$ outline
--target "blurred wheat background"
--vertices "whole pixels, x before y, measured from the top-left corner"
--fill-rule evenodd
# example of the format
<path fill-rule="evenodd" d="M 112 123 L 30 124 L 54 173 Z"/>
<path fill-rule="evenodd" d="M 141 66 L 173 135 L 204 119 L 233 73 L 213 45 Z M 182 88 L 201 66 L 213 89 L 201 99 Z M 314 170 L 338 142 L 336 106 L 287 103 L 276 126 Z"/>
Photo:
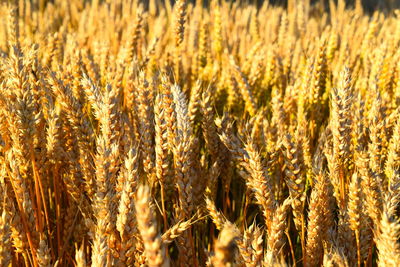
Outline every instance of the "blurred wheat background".
<path fill-rule="evenodd" d="M 400 197 L 400 13 L 396 1 L 290 1 L 281 5 L 226 0 L 165 2 L 160 0 L 70 1 L 2 1 L 0 8 L 0 266 L 273 266 L 400 266 L 400 224 L 397 216 Z"/>

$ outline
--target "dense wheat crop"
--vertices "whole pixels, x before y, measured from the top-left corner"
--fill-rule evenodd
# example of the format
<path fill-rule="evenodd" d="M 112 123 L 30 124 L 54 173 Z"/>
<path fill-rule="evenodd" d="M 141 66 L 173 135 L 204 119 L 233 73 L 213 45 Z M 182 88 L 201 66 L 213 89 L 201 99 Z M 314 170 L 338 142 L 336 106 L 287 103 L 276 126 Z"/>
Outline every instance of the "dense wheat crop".
<path fill-rule="evenodd" d="M 171 5 L 158 0 L 72 1 L 21 1 L 0 4 L 0 266 L 247 266 L 400 266 L 400 223 L 397 217 L 400 195 L 400 12 L 395 10 L 378 11 L 366 14 L 357 0 L 355 6 L 346 6 L 343 0 L 324 7 L 319 3 L 311 5 L 306 1 L 290 1 L 287 8 L 269 5 L 266 1 L 261 7 L 243 3 L 213 0 L 208 4 L 179 1 Z"/>

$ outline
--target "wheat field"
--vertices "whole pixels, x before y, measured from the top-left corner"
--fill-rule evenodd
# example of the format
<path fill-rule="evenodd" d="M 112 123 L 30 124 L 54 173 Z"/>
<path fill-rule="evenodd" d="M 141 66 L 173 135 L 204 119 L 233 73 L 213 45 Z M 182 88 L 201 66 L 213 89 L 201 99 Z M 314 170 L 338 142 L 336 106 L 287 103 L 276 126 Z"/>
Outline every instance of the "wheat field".
<path fill-rule="evenodd" d="M 27 1 L 2 1 L 0 8 L 0 266 L 184 266 L 245 267 L 268 266 L 400 266 L 400 222 L 398 218 L 400 191 L 400 10 L 378 10 L 373 13 L 365 12 L 359 0 L 353 5 L 346 5 L 345 0 L 329 1 L 329 5 L 290 0 L 287 7 L 275 6 L 266 1 L 260 6 L 240 1 L 212 0 L 208 2 L 178 0 L 174 3 L 159 0 Z"/>

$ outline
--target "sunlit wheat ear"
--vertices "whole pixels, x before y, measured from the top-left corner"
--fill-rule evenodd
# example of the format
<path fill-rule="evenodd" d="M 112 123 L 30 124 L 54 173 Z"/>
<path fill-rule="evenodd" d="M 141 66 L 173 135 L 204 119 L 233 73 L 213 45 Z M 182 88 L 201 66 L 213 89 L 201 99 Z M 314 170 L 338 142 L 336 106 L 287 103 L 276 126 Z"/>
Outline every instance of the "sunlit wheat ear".
<path fill-rule="evenodd" d="M 139 182 L 139 156 L 137 150 L 132 148 L 128 153 L 125 159 L 123 168 L 121 172 L 118 184 L 121 188 L 118 209 L 118 216 L 116 220 L 116 229 L 118 230 L 121 241 L 121 247 L 119 252 L 120 256 L 120 259 L 130 265 L 132 261 L 132 250 L 138 241 L 137 235 L 138 235 L 137 223 L 135 218 L 134 203 L 134 198 L 137 187 L 137 183 Z"/>
<path fill-rule="evenodd" d="M 11 261 L 12 257 L 11 256 L 11 232 L 10 227 L 7 221 L 9 217 L 6 211 L 4 209 L 0 218 L 0 243 L 1 241 L 0 248 L 0 263 L 4 266 L 8 266 Z"/>
<path fill-rule="evenodd" d="M 301 144 L 292 139 L 291 135 L 286 135 L 283 139 L 284 154 L 285 164 L 285 172 L 286 178 L 285 180 L 289 189 L 290 195 L 292 199 L 291 203 L 293 211 L 295 225 L 297 230 L 300 232 L 302 231 L 302 222 L 304 218 L 303 209 L 305 180 L 304 182 L 304 178 L 303 161 L 303 156 Z"/>
<path fill-rule="evenodd" d="M 10 46 L 14 45 L 19 48 L 20 46 L 20 36 L 19 17 L 19 8 L 18 4 L 13 4 L 10 5 L 10 6 L 8 18 L 8 24 L 9 44 Z"/>
<path fill-rule="evenodd" d="M 361 263 L 360 235 L 361 231 L 361 220 L 362 220 L 361 216 L 363 216 L 361 209 L 362 209 L 362 199 L 363 199 L 361 187 L 361 183 L 358 173 L 353 173 L 349 187 L 349 193 L 348 210 L 350 227 L 355 233 L 356 240 L 357 244 L 357 252 L 358 262 Z"/>
<path fill-rule="evenodd" d="M 217 241 L 215 241 L 214 254 L 211 259 L 212 265 L 216 267 L 232 266 L 233 259 L 236 252 L 236 240 L 239 234 L 234 226 L 228 223 L 223 226 Z"/>
<path fill-rule="evenodd" d="M 171 243 L 172 242 L 184 232 L 188 229 L 189 229 L 192 224 L 192 220 L 187 220 L 189 221 L 181 221 L 177 223 L 164 232 L 162 236 L 162 239 L 165 244 Z"/>
<path fill-rule="evenodd" d="M 323 257 L 323 241 L 326 237 L 330 226 L 333 222 L 330 222 L 332 216 L 330 208 L 330 201 L 329 186 L 326 174 L 321 173 L 317 175 L 316 180 L 311 194 L 309 206 L 307 231 L 306 248 L 305 266 L 313 266 L 317 264 L 320 264 Z"/>
<path fill-rule="evenodd" d="M 169 167 L 170 165 L 168 145 L 168 132 L 167 123 L 165 117 L 165 110 L 163 104 L 163 95 L 158 93 L 154 106 L 154 114 L 155 126 L 154 124 L 155 132 L 155 173 L 157 181 L 160 185 L 161 201 L 162 209 L 165 216 L 165 204 L 166 182 L 169 177 Z"/>
<path fill-rule="evenodd" d="M 367 153 L 363 152 L 359 156 L 356 161 L 356 165 L 359 169 L 360 174 L 361 178 L 361 183 L 362 189 L 364 193 L 366 204 L 367 212 L 368 216 L 372 219 L 374 224 L 378 224 L 381 214 L 383 202 L 382 196 L 382 192 L 381 187 L 377 174 L 370 169 L 368 165 L 368 160 Z"/>
<path fill-rule="evenodd" d="M 45 240 L 41 239 L 39 245 L 39 247 L 37 253 L 38 262 L 39 266 L 48 267 L 50 267 L 51 266 L 50 261 L 51 263 L 51 258 L 50 251 L 48 247 L 47 243 Z"/>
<path fill-rule="evenodd" d="M 76 250 L 75 256 L 76 266 L 81 267 L 86 267 L 87 265 L 85 254 L 84 249 L 83 251 L 83 246 L 82 246 L 77 249 Z"/>
<path fill-rule="evenodd" d="M 346 257 L 344 254 L 343 248 L 342 247 L 338 248 L 336 247 L 332 247 L 329 251 L 325 249 L 325 251 L 323 261 L 323 266 L 339 266 L 348 267 L 350 266 Z"/>
<path fill-rule="evenodd" d="M 387 160 L 385 163 L 385 173 L 389 180 L 390 184 L 390 188 L 392 191 L 397 193 L 399 189 L 400 184 L 398 183 L 400 182 L 399 169 L 400 166 L 398 166 L 400 158 L 399 159 L 400 153 L 400 148 L 399 146 L 400 142 L 399 137 L 400 139 L 400 121 L 398 115 L 397 118 L 396 123 L 393 129 L 393 134 L 390 140 L 390 142 L 388 146 L 388 151 Z"/>
<path fill-rule="evenodd" d="M 133 60 L 134 56 L 137 56 L 140 51 L 140 36 L 143 25 L 143 9 L 140 5 L 135 12 L 137 12 L 135 21 L 133 25 L 132 24 L 131 33 L 132 33 L 128 39 L 126 44 L 128 52 L 125 62 L 129 65 Z"/>
<path fill-rule="evenodd" d="M 271 228 L 268 232 L 267 248 L 266 263 L 269 264 L 274 264 L 274 262 L 279 261 L 280 257 L 280 253 L 282 253 L 282 249 L 286 242 L 285 237 L 285 233 L 287 225 L 287 219 L 288 211 L 291 205 L 292 199 L 288 198 L 277 208 L 274 214 Z"/>
<path fill-rule="evenodd" d="M 138 88 L 138 100 L 139 116 L 140 120 L 139 125 L 139 133 L 141 137 L 141 155 L 143 163 L 143 167 L 150 185 L 153 185 L 155 181 L 154 172 L 154 139 L 154 113 L 153 104 L 154 100 L 153 91 L 152 85 L 145 79 L 145 75 L 142 71 L 139 75 Z"/>
<path fill-rule="evenodd" d="M 176 123 L 175 130 L 176 128 L 174 149 L 175 177 L 179 194 L 180 212 L 181 219 L 189 218 L 193 209 L 193 197 L 192 193 L 194 180 L 193 157 L 193 147 L 194 141 L 192 125 L 190 123 L 188 113 L 188 105 L 184 94 L 177 84 L 172 87 L 172 92 L 175 105 L 176 119 Z"/>
<path fill-rule="evenodd" d="M 385 198 L 385 202 L 382 214 L 382 217 L 377 230 L 375 234 L 375 240 L 378 251 L 378 264 L 384 266 L 396 266 L 400 263 L 400 259 L 399 255 L 400 247 L 397 241 L 399 237 L 400 225 L 398 219 L 395 214 L 399 199 L 399 195 L 393 195 L 389 193 Z"/>
<path fill-rule="evenodd" d="M 335 164 L 335 168 L 332 172 L 340 182 L 340 201 L 339 205 L 345 205 L 346 200 L 345 197 L 347 190 L 346 185 L 349 179 L 345 168 L 349 165 L 348 158 L 350 154 L 350 145 L 352 117 L 351 113 L 353 100 L 351 84 L 351 78 L 349 69 L 345 68 L 341 74 L 339 88 L 334 88 L 332 94 L 332 108 L 331 125 L 333 137 L 333 155 Z"/>
<path fill-rule="evenodd" d="M 158 233 L 157 226 L 151 201 L 149 188 L 145 186 L 140 186 L 137 191 L 135 203 L 135 207 L 138 226 L 144 244 L 147 261 L 148 265 L 153 267 L 160 266 L 169 266 L 169 261 L 166 256 L 165 252 L 165 248 L 162 241 L 161 237 Z"/>
<path fill-rule="evenodd" d="M 186 7 L 187 5 L 186 0 L 177 0 L 174 7 L 175 8 L 174 17 L 175 23 L 174 27 L 175 35 L 175 40 L 174 63 L 174 72 L 176 80 L 179 82 L 182 74 L 182 57 L 181 53 L 183 52 L 183 42 L 185 33 L 186 11 Z"/>
<path fill-rule="evenodd" d="M 266 167 L 262 165 L 262 163 L 259 152 L 258 152 L 256 147 L 252 140 L 248 140 L 250 141 L 245 145 L 245 150 L 248 155 L 248 162 L 246 162 L 247 168 L 250 175 L 247 182 L 248 187 L 253 191 L 256 199 L 259 205 L 261 206 L 267 228 L 271 230 L 273 222 L 272 216 L 275 211 L 276 207 L 276 203 L 271 183 L 271 178 L 266 171 Z"/>

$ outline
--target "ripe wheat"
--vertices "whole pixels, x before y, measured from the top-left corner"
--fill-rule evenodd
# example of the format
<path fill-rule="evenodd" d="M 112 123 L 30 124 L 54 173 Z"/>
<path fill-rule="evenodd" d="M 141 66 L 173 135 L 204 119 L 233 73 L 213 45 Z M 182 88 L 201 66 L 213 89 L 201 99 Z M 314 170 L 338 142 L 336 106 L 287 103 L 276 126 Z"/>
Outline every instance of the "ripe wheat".
<path fill-rule="evenodd" d="M 79 1 L 14 0 L 0 5 L 0 265 L 5 266 L 291 266 L 400 266 L 400 223 L 397 216 L 400 197 L 400 11 L 391 9 L 366 13 L 359 0 L 353 6 L 345 1 L 289 1 L 285 8 L 264 2 L 260 7 L 241 1 L 212 0 L 207 2 L 178 0 L 172 6 L 170 1 L 152 0 Z"/>

